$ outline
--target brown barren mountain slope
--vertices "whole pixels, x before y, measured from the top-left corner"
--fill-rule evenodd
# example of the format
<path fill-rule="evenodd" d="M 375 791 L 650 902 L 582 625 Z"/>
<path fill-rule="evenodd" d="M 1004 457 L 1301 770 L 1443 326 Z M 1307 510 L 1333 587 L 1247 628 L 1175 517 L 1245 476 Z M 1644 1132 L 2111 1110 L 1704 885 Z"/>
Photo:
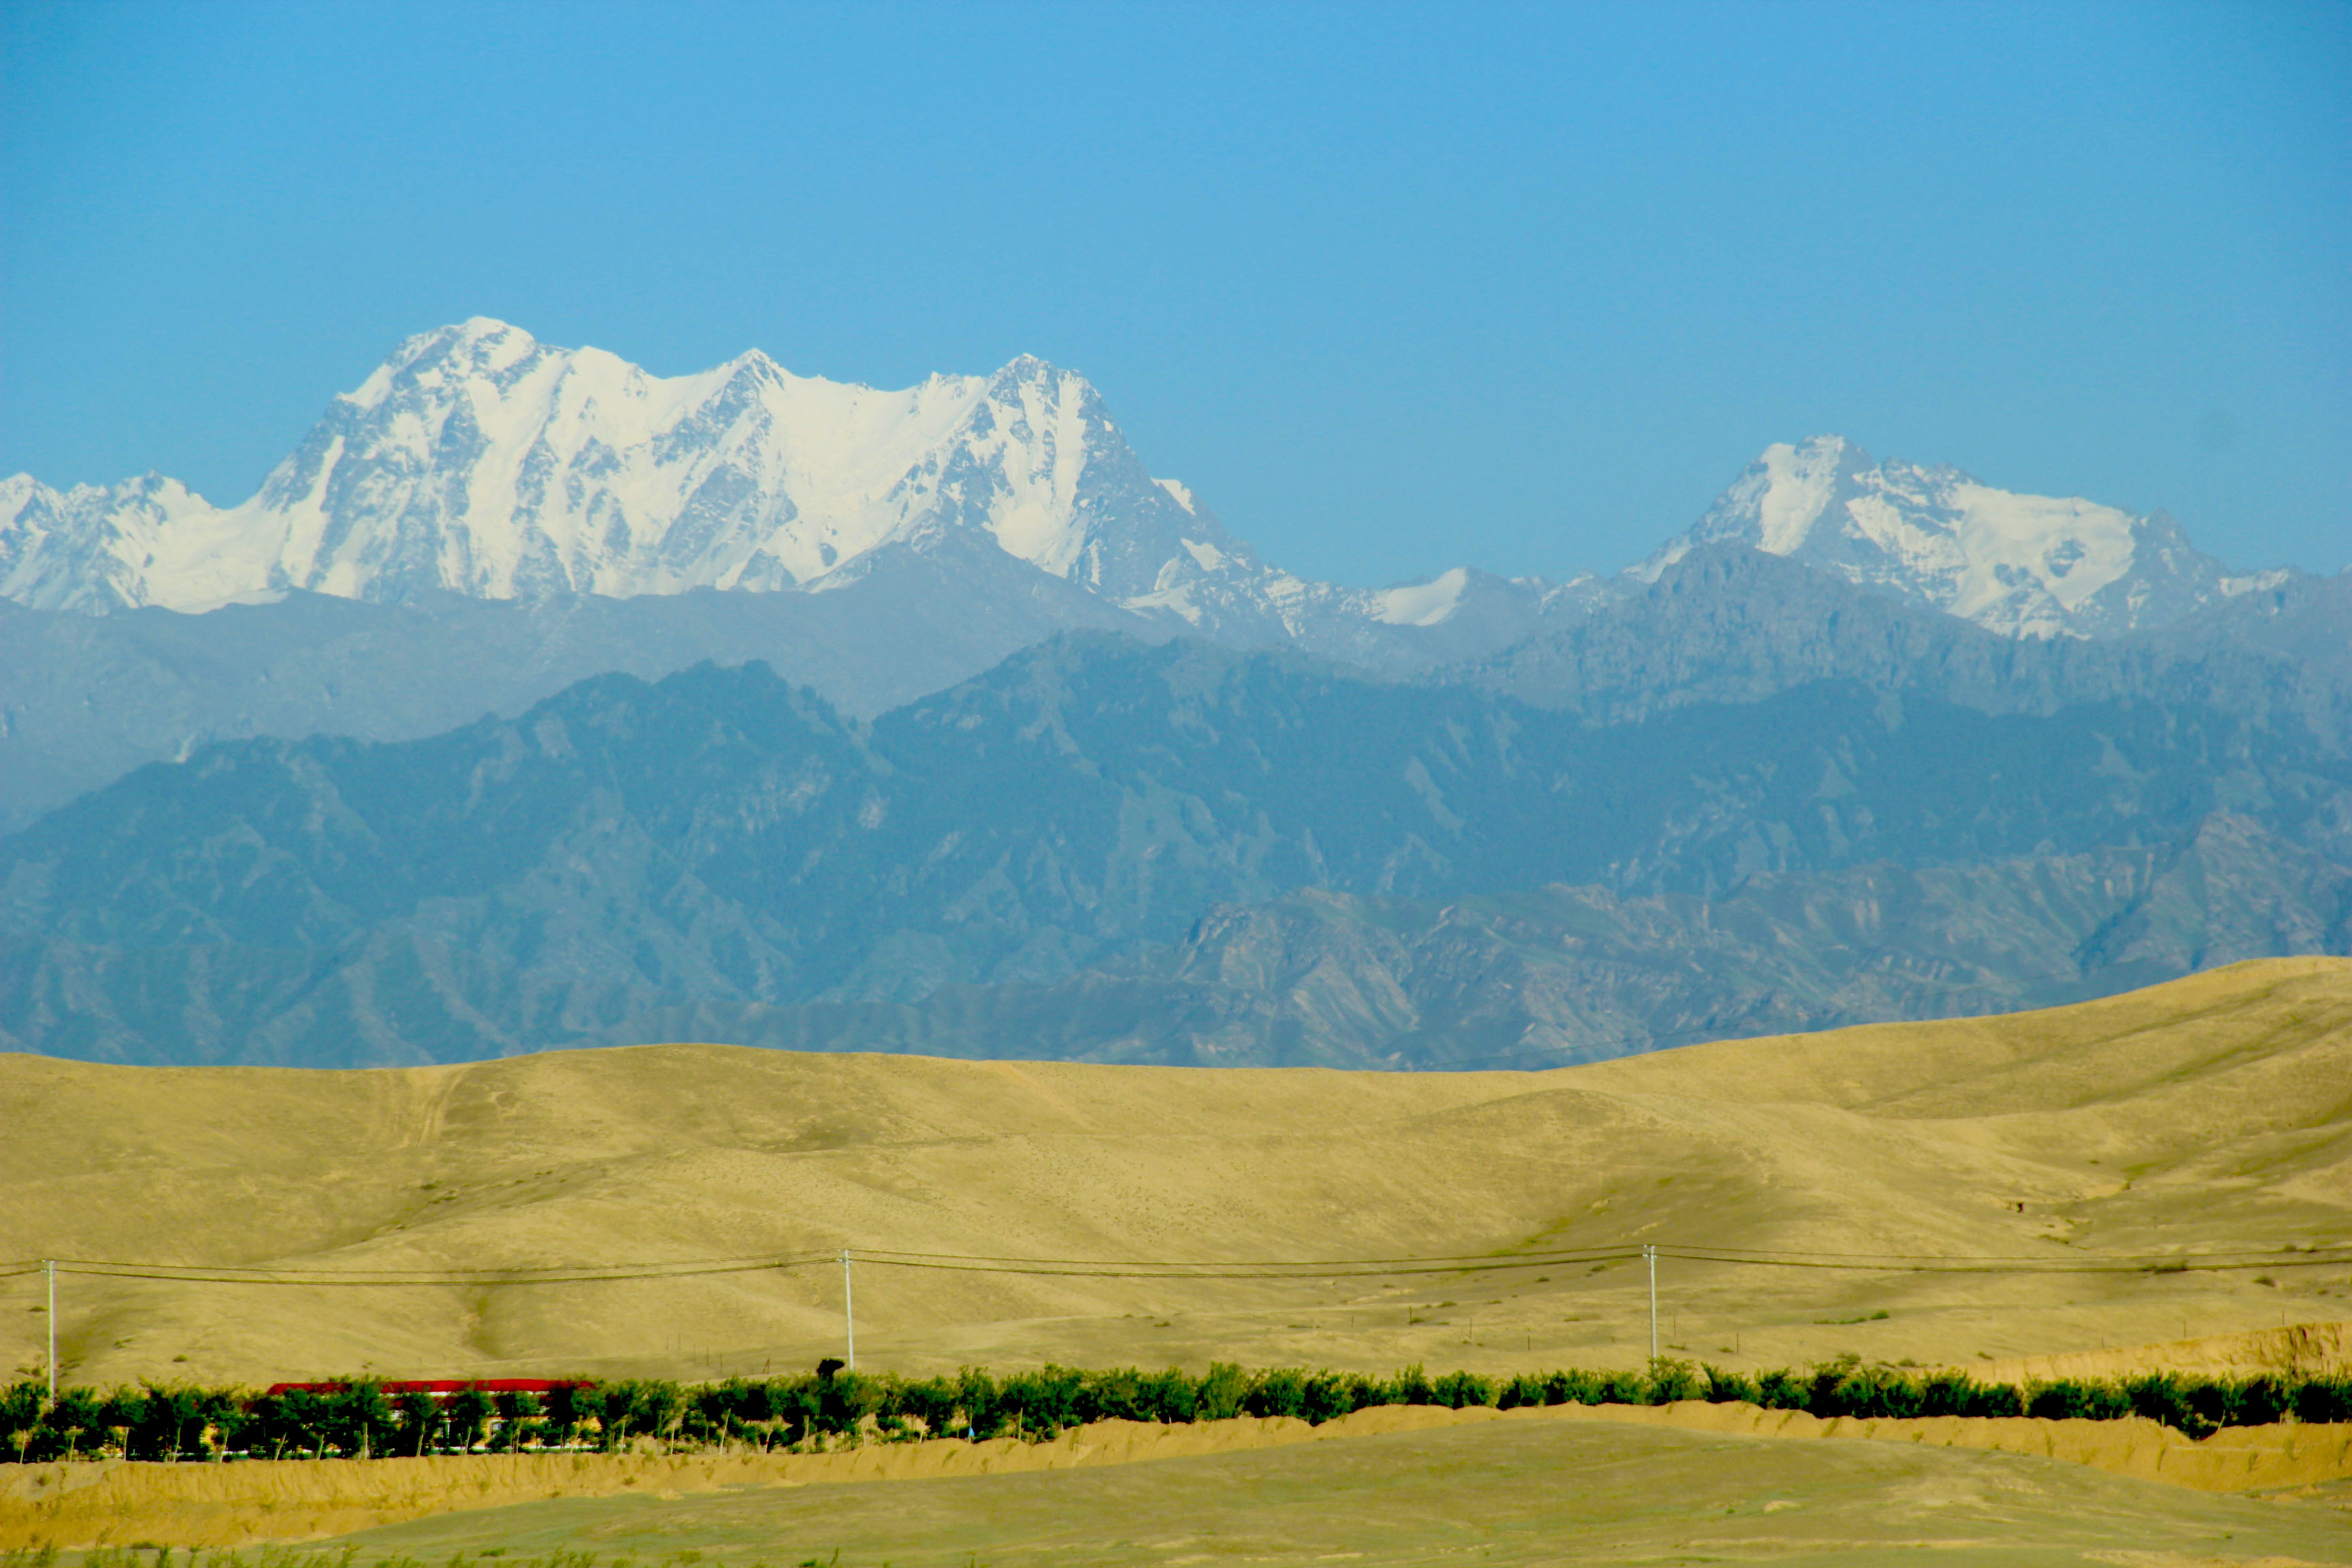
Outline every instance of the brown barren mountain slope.
<path fill-rule="evenodd" d="M 386 1072 L 128 1068 L 0 1056 L 0 1256 L 352 1269 L 588 1265 L 866 1248 L 1032 1258 L 1160 1260 L 1381 1259 L 1649 1242 L 1945 1258 L 2135 1259 L 2218 1247 L 2285 1247 L 2352 1241 L 2352 960 L 2247 963 L 2125 996 L 2042 1013 L 1713 1044 L 1561 1071 L 1442 1075 L 1122 1068 L 657 1046 Z M 666 1280 L 362 1288 L 61 1277 L 58 1329 L 66 1380 L 655 1372 L 680 1375 L 796 1369 L 841 1348 L 841 1268 L 824 1265 Z M 860 1365 L 922 1373 L 967 1363 L 1304 1363 L 1365 1368 L 1636 1363 L 1648 1353 L 1644 1279 L 1633 1262 L 1293 1280 L 1049 1278 L 857 1266 Z M 1748 1367 L 1855 1353 L 1971 1365 L 2347 1318 L 2346 1263 L 2230 1272 L 1948 1273 L 1666 1263 L 1660 1273 L 1661 1329 L 1670 1352 Z M 37 1275 L 0 1283 L 0 1357 L 36 1364 L 44 1324 Z M 2284 1338 L 2282 1352 L 2341 1360 L 2341 1336 Z"/>

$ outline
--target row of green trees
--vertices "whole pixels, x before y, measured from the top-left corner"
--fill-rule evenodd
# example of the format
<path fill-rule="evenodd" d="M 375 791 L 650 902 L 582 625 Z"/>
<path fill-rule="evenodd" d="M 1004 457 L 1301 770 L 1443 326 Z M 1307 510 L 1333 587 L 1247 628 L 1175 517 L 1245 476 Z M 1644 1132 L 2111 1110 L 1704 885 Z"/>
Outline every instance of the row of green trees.
<path fill-rule="evenodd" d="M 1254 1372 L 1218 1363 L 1198 1377 L 1181 1371 L 1045 1369 L 997 1376 L 977 1368 L 928 1380 L 851 1373 L 828 1365 L 813 1375 L 692 1384 L 645 1379 L 555 1388 L 548 1396 L 467 1390 L 443 1403 L 356 1379 L 341 1390 L 270 1394 L 150 1385 L 113 1390 L 68 1389 L 49 1407 L 42 1385 L 24 1382 L 0 1392 L 1 1459 L 31 1462 L 111 1454 L 142 1460 L 385 1457 L 556 1447 L 614 1449 L 648 1442 L 682 1448 L 739 1444 L 793 1449 L 865 1436 L 1049 1438 L 1067 1427 L 1106 1418 L 1182 1424 L 1243 1415 L 1298 1417 L 1316 1424 L 1376 1405 L 1512 1406 L 1737 1401 L 1826 1417 L 1991 1416 L 2111 1419 L 2139 1415 L 2200 1437 L 2223 1426 L 2352 1422 L 2352 1378 L 2270 1375 L 2236 1379 L 2152 1374 L 2124 1380 L 1986 1384 L 1955 1373 L 1923 1373 L 1848 1359 L 1754 1375 L 1664 1359 L 1643 1372 L 1565 1371 L 1495 1379 L 1463 1371 L 1432 1377 L 1417 1365 L 1389 1377 L 1285 1367 Z"/>

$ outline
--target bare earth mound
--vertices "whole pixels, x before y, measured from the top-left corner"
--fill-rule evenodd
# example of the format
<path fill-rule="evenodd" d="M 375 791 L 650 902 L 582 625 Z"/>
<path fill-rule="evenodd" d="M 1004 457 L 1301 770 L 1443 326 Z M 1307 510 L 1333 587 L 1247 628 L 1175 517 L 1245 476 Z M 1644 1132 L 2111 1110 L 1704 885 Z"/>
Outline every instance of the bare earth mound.
<path fill-rule="evenodd" d="M 661 1046 L 388 1072 L 119 1068 L 22 1056 L 0 1058 L 0 1255 L 358 1269 L 600 1264 L 874 1248 L 1025 1258 L 1246 1262 L 1479 1254 L 1637 1242 L 1885 1257 L 2119 1262 L 2221 1247 L 2277 1248 L 2352 1241 L 2352 960 L 2247 963 L 2130 995 L 2037 1014 L 1717 1044 L 1556 1072 L 1436 1075 L 1131 1068 Z M 58 1329 L 66 1379 L 253 1380 L 369 1371 L 384 1376 L 794 1370 L 841 1348 L 841 1270 L 830 1266 L 667 1280 L 366 1288 L 62 1278 Z M 922 1373 L 972 1363 L 1316 1363 L 1364 1368 L 1634 1363 L 1647 1355 L 1646 1298 L 1638 1263 L 1300 1280 L 1060 1278 L 858 1267 L 860 1366 Z M 1856 1353 L 1970 1368 L 2347 1318 L 2347 1268 L 2284 1266 L 2230 1272 L 1968 1273 L 1669 1263 L 1659 1282 L 1669 1352 L 1744 1367 Z M 44 1326 L 36 1276 L 0 1286 L 0 1356 L 35 1363 Z M 2341 1365 L 2343 1337 L 2309 1331 L 2245 1354 Z"/>

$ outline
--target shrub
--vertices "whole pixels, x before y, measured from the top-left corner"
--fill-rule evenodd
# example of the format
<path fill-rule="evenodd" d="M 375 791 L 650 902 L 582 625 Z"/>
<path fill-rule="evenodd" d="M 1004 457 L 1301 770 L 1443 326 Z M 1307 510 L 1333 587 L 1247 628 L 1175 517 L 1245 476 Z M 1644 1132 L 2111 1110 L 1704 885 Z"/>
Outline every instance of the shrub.
<path fill-rule="evenodd" d="M 1975 1415 L 1976 1384 L 1963 1373 L 1941 1373 L 1929 1377 L 1921 1384 L 1919 1415 L 1930 1416 L 1959 1416 Z"/>
<path fill-rule="evenodd" d="M 2182 1391 L 2188 1410 L 2179 1428 L 2189 1436 L 2200 1438 L 2220 1427 L 2235 1424 L 2237 1405 L 2237 1390 L 2234 1384 L 2209 1378 L 2184 1381 Z"/>
<path fill-rule="evenodd" d="M 683 1419 L 687 1405 L 685 1393 L 677 1384 L 657 1380 L 625 1380 L 597 1388 L 593 1403 L 593 1413 L 602 1428 L 601 1446 L 608 1451 L 623 1448 L 635 1437 L 667 1437 Z M 470 1435 L 469 1419 L 486 1420 L 492 1408 L 488 1395 L 468 1389 L 451 1400 L 444 1412 L 451 1431 L 450 1441 L 462 1450 L 477 1439 Z"/>
<path fill-rule="evenodd" d="M 1760 1392 L 1755 1381 L 1732 1371 L 1708 1364 L 1701 1368 L 1706 1384 L 1705 1397 L 1711 1402 L 1719 1403 L 1741 1402 L 1761 1404 Z"/>
<path fill-rule="evenodd" d="M 2281 1421 L 2295 1405 L 2295 1394 L 2276 1376 L 2263 1374 L 2242 1383 L 2232 1416 L 2233 1424 L 2255 1426 L 2269 1425 Z"/>
<path fill-rule="evenodd" d="M 956 1405 L 963 1413 L 967 1428 L 975 1440 L 987 1440 L 998 1435 L 1003 1429 L 1004 1416 L 994 1381 L 982 1370 L 968 1366 L 960 1370 L 956 1392 Z"/>
<path fill-rule="evenodd" d="M 1811 1383 L 1786 1369 L 1778 1369 L 1762 1373 L 1758 1380 L 1758 1403 L 1767 1408 L 1786 1410 L 1807 1411 L 1811 1408 Z"/>
<path fill-rule="evenodd" d="M 2086 1415 L 2088 1412 L 2084 1406 L 2088 1393 L 2086 1385 L 2074 1380 L 2058 1380 L 2053 1382 L 2030 1384 L 2027 1390 L 2026 1405 L 2028 1414 L 2038 1419 L 2071 1419 Z"/>
<path fill-rule="evenodd" d="M 1077 1395 L 1083 1381 L 1083 1373 L 1050 1364 L 1039 1372 L 1011 1374 L 1002 1384 L 999 1397 L 1018 1431 L 1025 1435 L 1051 1437 L 1066 1426 L 1077 1424 Z"/>
<path fill-rule="evenodd" d="M 919 1422 L 924 1433 L 940 1436 L 963 1436 L 967 1423 L 961 1418 L 958 1383 L 942 1377 L 908 1382 L 893 1382 L 890 1388 L 891 1416 L 903 1424 Z M 751 1436 L 764 1439 L 765 1427 Z M 767 1420 L 765 1414 L 745 1420 Z"/>
<path fill-rule="evenodd" d="M 2022 1390 L 2013 1384 L 1970 1384 L 1972 1407 L 1966 1414 L 1988 1417 L 2022 1417 L 2025 1410 Z"/>
<path fill-rule="evenodd" d="M 1297 1417 L 1303 1414 L 1307 1378 L 1303 1373 L 1288 1369 L 1274 1369 L 1261 1373 L 1254 1381 L 1244 1399 L 1244 1411 L 1258 1417 L 1285 1416 Z"/>
<path fill-rule="evenodd" d="M 1142 1375 L 1133 1368 L 1086 1374 L 1079 1392 L 1078 1411 L 1082 1421 L 1108 1419 L 1148 1420 L 1148 1400 Z"/>
<path fill-rule="evenodd" d="M 446 1409 L 452 1444 L 460 1452 L 469 1451 L 485 1437 L 488 1424 L 497 1415 L 496 1402 L 488 1393 L 477 1387 L 469 1387 L 459 1392 L 448 1401 Z"/>
<path fill-rule="evenodd" d="M 397 1435 L 398 1419 L 379 1382 L 357 1379 L 330 1399 L 328 1429 L 331 1444 L 346 1456 L 373 1456 Z"/>
<path fill-rule="evenodd" d="M 1360 1374 L 1343 1375 L 1323 1371 L 1307 1378 L 1301 1414 L 1311 1424 L 1317 1425 L 1346 1415 L 1376 1402 L 1377 1385 Z"/>
<path fill-rule="evenodd" d="M 1420 1363 L 1414 1363 L 1400 1372 L 1392 1382 L 1391 1403 L 1402 1405 L 1429 1405 L 1438 1403 L 1434 1388 Z"/>
<path fill-rule="evenodd" d="M 1505 1409 L 1546 1405 L 1546 1379 L 1529 1374 L 1519 1374 L 1508 1379 L 1497 1391 L 1496 1406 Z"/>
<path fill-rule="evenodd" d="M 1661 1405 L 1698 1398 L 1700 1392 L 1700 1383 L 1695 1367 L 1688 1362 L 1658 1356 L 1650 1362 L 1645 1379 L 1644 1403 Z"/>
<path fill-rule="evenodd" d="M 1604 1392 L 1603 1382 L 1596 1373 L 1580 1371 L 1562 1371 L 1550 1373 L 1544 1380 L 1544 1403 L 1548 1405 L 1575 1404 L 1596 1405 L 1603 1402 Z"/>
<path fill-rule="evenodd" d="M 1914 1417 L 1924 1413 L 1926 1405 L 1924 1384 L 1902 1371 L 1885 1365 L 1850 1365 L 1834 1386 L 1832 1397 L 1841 1414 L 1866 1419 Z"/>
<path fill-rule="evenodd" d="M 1433 1403 L 1457 1409 L 1473 1406 L 1488 1407 L 1494 1405 L 1495 1394 L 1493 1386 L 1486 1379 L 1465 1371 L 1457 1371 L 1438 1379 L 1433 1388 Z"/>
<path fill-rule="evenodd" d="M 2297 1421 L 2308 1423 L 2331 1423 L 2352 1422 L 2352 1378 L 2313 1377 L 2303 1381 L 2295 1391 L 2294 1412 Z"/>
<path fill-rule="evenodd" d="M 2185 1427 L 2191 1415 L 2184 1386 L 2177 1376 L 2168 1373 L 2148 1374 L 2132 1378 L 2122 1386 L 2126 1405 L 2131 1414 L 2175 1427 Z"/>
<path fill-rule="evenodd" d="M 139 1441 L 147 1424 L 147 1401 L 142 1390 L 121 1388 L 100 1402 L 97 1417 L 100 1429 L 112 1437 L 125 1458 L 132 1457 L 144 1446 Z"/>
<path fill-rule="evenodd" d="M 593 1414 L 593 1388 L 583 1384 L 560 1384 L 551 1390 L 547 1402 L 546 1423 L 560 1442 L 576 1441 L 583 1425 Z"/>
<path fill-rule="evenodd" d="M 502 1424 L 494 1440 L 499 1448 L 508 1451 L 519 1450 L 532 1441 L 543 1438 L 546 1422 L 544 1404 L 538 1395 L 529 1391 L 520 1391 L 501 1396 L 498 1402 Z M 717 1438 L 732 1436 L 730 1427 L 723 1426 L 710 1434 Z"/>
<path fill-rule="evenodd" d="M 1632 1372 L 1612 1372 L 1598 1374 L 1595 1384 L 1595 1403 L 1630 1405 L 1648 1404 L 1650 1390 L 1649 1379 L 1643 1373 Z"/>
<path fill-rule="evenodd" d="M 2133 1400 L 2126 1387 L 2112 1381 L 2069 1380 L 2028 1384 L 2023 1405 L 2027 1415 L 2044 1419 L 2116 1419 L 2133 1414 Z"/>
<path fill-rule="evenodd" d="M 1172 1367 L 1146 1378 L 1142 1384 L 1144 1418 L 1171 1423 L 1191 1422 L 1196 1418 L 1201 1403 L 1201 1385 L 1180 1370 Z"/>
<path fill-rule="evenodd" d="M 1816 1363 L 1810 1369 L 1807 1383 L 1807 1408 L 1817 1416 L 1833 1418 L 1850 1415 L 1840 1391 L 1849 1375 L 1860 1366 L 1859 1357 L 1849 1352 L 1828 1363 Z"/>
<path fill-rule="evenodd" d="M 1247 1379 L 1240 1368 L 1231 1363 L 1213 1363 L 1208 1373 L 1197 1384 L 1195 1419 L 1204 1421 L 1229 1419 L 1242 1414 L 1247 1388 Z"/>

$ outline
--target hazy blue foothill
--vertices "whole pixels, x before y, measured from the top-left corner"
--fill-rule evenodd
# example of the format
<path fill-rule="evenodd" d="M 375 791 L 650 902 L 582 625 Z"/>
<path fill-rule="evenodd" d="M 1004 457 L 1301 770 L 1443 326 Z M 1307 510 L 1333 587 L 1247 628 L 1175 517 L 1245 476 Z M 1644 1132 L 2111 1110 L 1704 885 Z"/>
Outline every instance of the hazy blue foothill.
<path fill-rule="evenodd" d="M 131 1061 L 394 1062 L 680 1037 L 794 1046 L 1166 1061 L 1538 1065 L 1714 1035 L 2031 1005 L 2125 988 L 2241 956 L 2346 949 L 2352 937 L 2352 683 L 2344 679 L 2342 580 L 2292 579 L 2158 631 L 2096 642 L 2009 638 L 1750 551 L 1698 552 L 1643 591 L 1503 654 L 1401 683 L 1296 654 L 1066 632 L 936 694 L 861 720 L 758 665 L 586 679 L 521 712 L 402 742 L 258 738 L 200 745 L 184 763 L 143 766 L 0 844 L 0 1028 L 21 1048 Z"/>
<path fill-rule="evenodd" d="M 152 606 L 100 616 L 26 607 L 0 597 L 0 831 L 11 830 L 152 758 L 184 758 L 211 740 L 326 732 L 374 740 L 425 738 L 495 711 L 511 715 L 586 677 L 617 669 L 653 679 L 700 662 L 766 661 L 853 713 L 868 717 L 973 675 L 1058 629 L 1101 626 L 1145 637 L 1167 635 L 1150 623 L 993 551 L 879 552 L 854 584 L 820 595 L 697 592 L 619 598 L 585 595 L 496 601 L 431 590 L 389 604 L 298 591 L 275 603 L 230 605 L 197 616 Z"/>

